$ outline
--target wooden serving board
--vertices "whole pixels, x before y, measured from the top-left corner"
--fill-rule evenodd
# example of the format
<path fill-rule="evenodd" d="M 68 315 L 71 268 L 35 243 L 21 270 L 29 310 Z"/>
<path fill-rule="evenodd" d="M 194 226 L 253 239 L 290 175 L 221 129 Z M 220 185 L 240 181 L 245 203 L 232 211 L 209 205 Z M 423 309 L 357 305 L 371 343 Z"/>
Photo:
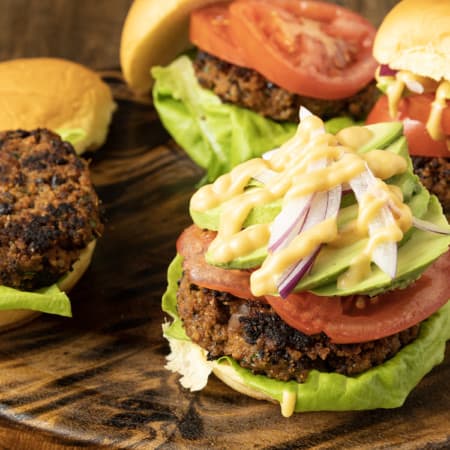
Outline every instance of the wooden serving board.
<path fill-rule="evenodd" d="M 178 382 L 178 377 L 163 369 L 168 347 L 160 332 L 164 318 L 159 305 L 166 282 L 165 270 L 174 253 L 177 234 L 189 224 L 188 201 L 202 173 L 172 141 L 162 127 L 150 102 L 133 99 L 114 72 L 107 76 L 119 104 L 106 145 L 92 156 L 91 170 L 99 195 L 103 200 L 107 220 L 104 236 L 99 242 L 91 267 L 73 292 L 73 319 L 42 315 L 31 323 L 0 335 L 0 448 L 29 449 L 67 448 L 202 449 L 307 449 L 450 448 L 450 351 L 442 365 L 434 369 L 420 384 L 401 409 L 338 413 L 299 413 L 289 419 L 281 417 L 278 406 L 248 398 L 233 391 L 212 376 L 206 390 L 196 393 L 185 391 Z"/>

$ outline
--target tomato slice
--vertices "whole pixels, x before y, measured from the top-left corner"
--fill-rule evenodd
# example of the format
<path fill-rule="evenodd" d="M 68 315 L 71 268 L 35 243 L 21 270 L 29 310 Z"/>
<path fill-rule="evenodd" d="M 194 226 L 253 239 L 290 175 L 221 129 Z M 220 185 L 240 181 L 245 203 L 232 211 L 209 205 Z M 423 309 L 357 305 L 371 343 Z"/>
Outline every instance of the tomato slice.
<path fill-rule="evenodd" d="M 356 305 L 356 297 L 341 298 L 337 297 L 318 297 L 310 293 L 302 293 L 292 294 L 284 300 L 279 297 L 266 297 L 268 301 L 282 319 L 291 326 L 308 334 L 315 333 L 322 331 L 329 336 L 332 342 L 339 343 L 354 343 L 370 341 L 391 335 L 406 329 L 416 324 L 430 316 L 448 301 L 450 297 L 448 282 L 448 274 L 450 270 L 450 252 L 448 252 L 430 266 L 427 270 L 416 282 L 404 289 L 392 291 L 378 296 L 376 302 L 372 303 L 366 298 L 366 306 L 360 309 Z"/>
<path fill-rule="evenodd" d="M 204 7 L 192 12 L 190 18 L 190 41 L 202 50 L 207 52 L 223 60 L 239 66 L 248 67 L 246 60 L 240 47 L 235 44 L 229 30 L 229 15 L 228 6 L 229 2 L 223 2 Z"/>
<path fill-rule="evenodd" d="M 183 267 L 189 270 L 190 278 L 193 283 L 206 288 L 229 293 L 239 298 L 265 300 L 254 296 L 250 290 L 250 271 L 224 269 L 210 265 L 206 262 L 204 254 L 217 233 L 201 229 L 195 225 L 192 225 L 181 234 L 177 241 L 177 252 L 183 256 Z"/>
<path fill-rule="evenodd" d="M 243 0 L 231 3 L 229 7 L 230 17 L 229 27 L 234 40 L 243 50 L 246 59 L 252 68 L 264 75 L 267 79 L 289 91 L 306 96 L 325 99 L 337 99 L 352 96 L 371 81 L 377 64 L 372 56 L 372 46 L 376 30 L 366 19 L 351 11 L 333 4 L 316 1 L 300 0 Z"/>
<path fill-rule="evenodd" d="M 450 153 L 445 140 L 435 141 L 431 137 L 426 129 L 425 124 L 428 118 L 434 96 L 431 94 L 424 94 L 422 95 L 412 95 L 401 99 L 398 108 L 398 115 L 396 120 L 403 121 L 404 130 L 404 134 L 408 142 L 409 153 L 413 155 L 433 157 L 450 157 Z M 388 101 L 386 96 L 382 96 L 377 102 L 367 118 L 366 123 L 370 124 L 395 120 L 389 115 Z M 444 133 L 449 139 L 450 133 L 450 106 L 443 111 L 443 116 L 441 124 Z"/>
<path fill-rule="evenodd" d="M 366 306 L 361 309 L 357 307 L 357 297 L 322 297 L 309 292 L 293 293 L 285 299 L 274 296 L 267 296 L 263 298 L 255 298 L 250 291 L 250 271 L 228 270 L 215 267 L 206 263 L 204 255 L 210 243 L 215 238 L 216 232 L 202 230 L 193 224 L 183 232 L 177 242 L 177 250 L 184 258 L 183 267 L 189 270 L 191 281 L 200 286 L 224 292 L 249 300 L 267 301 L 284 321 L 291 326 L 307 334 L 326 333 L 334 343 L 354 343 L 370 341 L 391 335 L 406 329 L 429 317 L 449 300 L 448 274 L 450 270 L 450 252 L 446 253 L 427 269 L 418 281 L 406 288 L 379 295 L 376 302 L 371 302 L 365 297 Z"/>

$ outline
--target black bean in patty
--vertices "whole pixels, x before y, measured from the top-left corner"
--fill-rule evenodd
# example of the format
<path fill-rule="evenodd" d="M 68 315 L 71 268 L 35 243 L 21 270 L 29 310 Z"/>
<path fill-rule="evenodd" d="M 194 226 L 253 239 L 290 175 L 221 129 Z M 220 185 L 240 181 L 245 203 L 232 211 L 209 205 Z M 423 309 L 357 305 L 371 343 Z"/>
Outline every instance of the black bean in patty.
<path fill-rule="evenodd" d="M 91 182 L 87 162 L 78 157 L 70 144 L 62 141 L 58 135 L 46 129 L 39 129 L 31 131 L 20 130 L 0 132 L 0 284 L 25 290 L 33 290 L 53 283 L 70 270 L 84 248 L 104 231 L 99 210 L 99 201 Z"/>

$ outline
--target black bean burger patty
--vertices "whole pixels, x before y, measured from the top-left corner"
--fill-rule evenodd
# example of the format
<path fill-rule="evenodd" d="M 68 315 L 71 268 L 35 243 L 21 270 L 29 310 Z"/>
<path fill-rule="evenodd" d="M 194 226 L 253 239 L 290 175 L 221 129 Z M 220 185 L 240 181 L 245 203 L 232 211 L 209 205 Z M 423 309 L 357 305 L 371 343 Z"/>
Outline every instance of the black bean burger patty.
<path fill-rule="evenodd" d="M 240 299 L 229 294 L 198 287 L 190 282 L 186 271 L 180 281 L 177 300 L 178 312 L 182 320 L 187 334 L 191 340 L 207 350 L 209 359 L 213 360 L 225 355 L 233 357 L 243 367 L 250 369 L 255 373 L 285 381 L 293 379 L 304 382 L 310 369 L 317 369 L 324 372 L 335 372 L 348 375 L 354 375 L 382 363 L 393 356 L 404 346 L 413 340 L 418 334 L 419 324 L 400 333 L 377 340 L 359 344 L 333 344 L 325 334 L 307 335 L 291 327 L 279 318 L 270 305 L 262 303 Z"/>
<path fill-rule="evenodd" d="M 70 144 L 61 140 L 59 136 L 45 129 L 38 129 L 30 132 L 21 130 L 0 132 L 0 284 L 24 290 L 31 290 L 52 284 L 69 271 L 87 244 L 100 235 L 103 229 L 99 211 L 99 201 L 91 182 L 87 163 L 78 157 Z"/>
<path fill-rule="evenodd" d="M 422 182 L 426 188 L 438 197 L 443 207 L 444 212 L 448 218 L 450 215 L 450 158 L 412 156 L 412 159 L 415 173 L 419 176 Z"/>
<path fill-rule="evenodd" d="M 304 106 L 314 114 L 318 115 L 324 120 L 341 115 L 348 115 L 358 120 L 365 118 L 373 106 L 377 96 L 377 91 L 375 83 L 371 83 L 353 96 L 345 99 L 335 100 L 326 100 L 300 96 L 289 92 L 270 82 L 256 71 L 231 64 L 204 52 L 199 51 L 194 61 L 194 67 L 197 78 L 204 88 L 211 90 L 225 102 L 229 102 L 252 110 L 264 116 L 279 121 L 299 122 L 298 114 L 300 106 Z"/>

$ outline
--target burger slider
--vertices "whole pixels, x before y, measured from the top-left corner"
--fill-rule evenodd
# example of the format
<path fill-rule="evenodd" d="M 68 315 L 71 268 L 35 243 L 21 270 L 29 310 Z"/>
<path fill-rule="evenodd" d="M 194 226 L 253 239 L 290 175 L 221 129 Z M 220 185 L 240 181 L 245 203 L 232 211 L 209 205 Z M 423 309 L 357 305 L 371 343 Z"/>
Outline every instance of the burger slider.
<path fill-rule="evenodd" d="M 41 312 L 71 316 L 71 305 L 66 293 L 75 285 L 90 263 L 97 239 L 103 230 L 98 197 L 91 182 L 88 163 L 76 154 L 94 150 L 103 144 L 115 106 L 110 89 L 95 72 L 78 64 L 66 60 L 50 58 L 31 58 L 0 62 L 0 79 L 2 94 L 0 98 L 0 318 L 0 329 L 16 326 Z"/>
<path fill-rule="evenodd" d="M 449 182 L 450 160 L 450 46 L 448 35 L 450 28 L 450 2 L 446 0 L 438 0 L 430 2 L 423 0 L 404 0 L 396 5 L 385 18 L 377 33 L 374 46 L 374 56 L 380 64 L 376 75 L 380 89 L 385 93 L 376 104 L 368 117 L 367 124 L 392 120 L 402 121 L 415 170 L 427 188 L 440 198 L 446 214 L 450 214 L 450 186 Z"/>
<path fill-rule="evenodd" d="M 126 81 L 137 93 L 148 92 L 151 88 L 150 71 L 156 81 L 152 91 L 155 106 L 165 127 L 196 163 L 208 171 L 207 177 L 210 181 L 230 169 L 233 165 L 281 144 L 295 132 L 299 107 L 303 106 L 325 119 L 345 117 L 345 124 L 351 119 L 363 120 L 375 101 L 376 91 L 373 76 L 376 65 L 371 53 L 375 30 L 368 21 L 356 13 L 334 4 L 309 0 L 239 1 L 221 2 L 186 0 L 162 3 L 154 0 L 141 0 L 133 3 L 126 20 L 121 38 L 121 65 Z M 179 55 L 193 44 L 195 50 Z"/>
<path fill-rule="evenodd" d="M 163 298 L 163 308 L 173 319 L 162 326 L 170 345 L 167 368 L 182 375 L 180 384 L 193 391 L 204 389 L 212 372 L 232 388 L 253 397 L 279 403 L 285 417 L 299 411 L 375 409 L 399 407 L 425 374 L 444 359 L 446 341 L 450 336 L 450 310 L 448 285 L 450 229 L 438 200 L 423 187 L 413 173 L 401 124 L 395 122 L 346 128 L 335 135 L 327 133 L 321 119 L 302 110 L 302 119 L 295 135 L 278 148 L 241 164 L 195 192 L 190 203 L 190 213 L 194 224 L 182 232 L 177 242 L 177 255 L 168 270 L 169 286 Z"/>
<path fill-rule="evenodd" d="M 71 315 L 70 303 L 65 293 L 75 285 L 90 263 L 96 240 L 102 233 L 103 227 L 99 210 L 99 201 L 91 182 L 87 162 L 77 156 L 71 144 L 63 141 L 57 134 L 45 129 L 38 129 L 31 131 L 20 130 L 0 132 L 0 327 L 5 328 L 31 317 L 39 311 L 67 316 Z"/>

